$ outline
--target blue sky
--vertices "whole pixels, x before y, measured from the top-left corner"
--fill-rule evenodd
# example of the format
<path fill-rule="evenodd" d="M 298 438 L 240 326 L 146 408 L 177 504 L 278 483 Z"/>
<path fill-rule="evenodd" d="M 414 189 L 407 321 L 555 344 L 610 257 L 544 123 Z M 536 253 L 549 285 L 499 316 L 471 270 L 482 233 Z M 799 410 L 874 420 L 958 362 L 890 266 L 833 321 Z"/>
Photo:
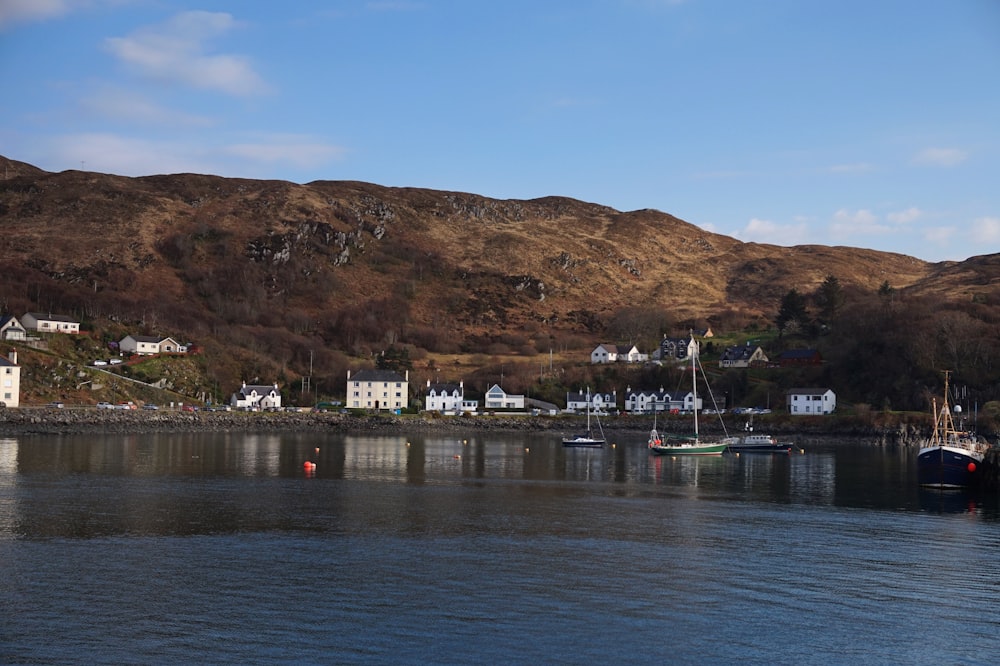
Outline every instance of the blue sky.
<path fill-rule="evenodd" d="M 131 176 L 186 172 L 295 181 L 346 180 L 467 192 L 504 199 L 567 196 L 624 210 L 654 208 L 739 240 L 791 245 L 811 243 L 873 248 L 940 262 L 1000 251 L 1000 0 L 330 0 L 326 1 L 0 0 L 0 154 L 50 170 L 83 169 Z"/>

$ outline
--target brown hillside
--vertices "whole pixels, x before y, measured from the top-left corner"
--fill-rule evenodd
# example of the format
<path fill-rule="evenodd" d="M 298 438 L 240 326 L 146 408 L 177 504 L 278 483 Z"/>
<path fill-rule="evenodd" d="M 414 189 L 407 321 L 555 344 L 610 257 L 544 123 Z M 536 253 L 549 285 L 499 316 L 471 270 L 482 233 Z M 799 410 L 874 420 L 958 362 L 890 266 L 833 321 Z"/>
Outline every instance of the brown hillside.
<path fill-rule="evenodd" d="M 710 322 L 724 312 L 772 321 L 783 295 L 792 287 L 809 293 L 831 274 L 845 287 L 871 292 L 887 281 L 894 289 L 964 301 L 998 292 L 1000 254 L 959 263 L 932 264 L 903 255 L 846 247 L 802 246 L 789 248 L 741 241 L 706 231 L 658 210 L 623 211 L 558 196 L 531 200 L 497 200 L 467 193 L 384 187 L 368 183 L 319 181 L 303 185 L 186 174 L 131 178 L 77 171 L 50 173 L 0 157 L 0 223 L 3 233 L 3 312 L 49 310 L 200 342 L 211 339 L 235 359 L 251 347 L 270 349 L 274 343 L 262 339 L 266 331 L 281 330 L 302 338 L 280 362 L 301 368 L 304 353 L 319 341 L 355 354 L 400 341 L 426 346 L 432 338 L 483 342 L 518 331 L 527 339 L 568 334 L 599 342 L 615 312 L 630 306 L 661 310 L 675 322 Z"/>

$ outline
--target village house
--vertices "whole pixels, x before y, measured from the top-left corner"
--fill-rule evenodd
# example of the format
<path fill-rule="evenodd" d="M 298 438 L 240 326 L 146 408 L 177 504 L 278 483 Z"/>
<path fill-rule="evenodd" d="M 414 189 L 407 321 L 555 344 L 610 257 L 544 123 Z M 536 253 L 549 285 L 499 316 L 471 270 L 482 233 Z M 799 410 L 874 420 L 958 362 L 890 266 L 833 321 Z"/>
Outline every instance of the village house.
<path fill-rule="evenodd" d="M 256 411 L 281 408 L 281 397 L 277 383 L 273 385 L 248 385 L 243 381 L 242 388 L 231 396 L 230 405 L 235 409 Z"/>
<path fill-rule="evenodd" d="M 359 371 L 352 376 L 351 370 L 347 371 L 347 406 L 352 409 L 393 410 L 400 410 L 408 408 L 408 370 L 403 377 L 391 370 L 366 369 Z"/>
<path fill-rule="evenodd" d="M 599 344 L 591 353 L 591 363 L 595 364 L 620 362 L 629 363 L 634 363 L 648 361 L 648 354 L 640 353 L 638 349 L 633 345 L 629 346 L 623 345 Z"/>
<path fill-rule="evenodd" d="M 568 392 L 566 399 L 567 403 L 566 410 L 569 412 L 586 412 L 588 408 L 588 393 L 589 393 L 590 412 L 600 414 L 607 414 L 617 409 L 617 399 L 616 390 L 610 393 Z"/>
<path fill-rule="evenodd" d="M 507 394 L 498 384 L 494 384 L 487 392 L 485 396 L 484 405 L 485 409 L 525 409 L 525 404 L 524 395 L 519 395 Z"/>
<path fill-rule="evenodd" d="M 832 414 L 836 408 L 836 395 L 832 390 L 824 388 L 792 388 L 786 392 L 786 403 L 789 414 L 796 415 Z"/>
<path fill-rule="evenodd" d="M 26 339 L 26 332 L 24 328 L 15 316 L 11 315 L 0 316 L 0 340 L 15 340 L 22 341 Z"/>
<path fill-rule="evenodd" d="M 633 390 L 629 386 L 626 390 L 624 407 L 626 412 L 630 414 L 645 414 L 663 412 L 672 413 L 702 409 L 703 399 L 699 397 L 696 404 L 693 391 L 679 391 L 672 393 L 665 391 L 662 387 L 657 390 Z"/>
<path fill-rule="evenodd" d="M 658 355 L 660 360 L 668 360 L 675 359 L 679 360 L 687 358 L 688 350 L 689 338 L 669 338 L 664 336 L 659 345 L 658 350 Z"/>
<path fill-rule="evenodd" d="M 719 363 L 719 368 L 738 368 L 761 367 L 767 365 L 769 359 L 759 345 L 752 345 L 748 342 L 744 345 L 738 345 L 730 347 L 725 350 L 720 358 Z"/>
<path fill-rule="evenodd" d="M 141 355 L 150 355 L 164 353 L 185 353 L 188 347 L 178 343 L 170 337 L 149 336 L 135 335 L 128 335 L 118 343 L 120 352 Z"/>
<path fill-rule="evenodd" d="M 20 377 L 21 368 L 17 363 L 17 354 L 16 350 L 11 350 L 8 357 L 0 357 L 0 406 L 4 407 L 13 408 L 19 407 Z"/>
<path fill-rule="evenodd" d="M 27 330 L 32 330 L 41 333 L 55 333 L 78 334 L 80 331 L 80 323 L 72 318 L 64 315 L 59 315 L 36 313 L 29 312 L 24 314 L 21 318 L 21 324 Z"/>
<path fill-rule="evenodd" d="M 432 383 L 428 378 L 425 402 L 425 410 L 440 412 L 463 412 L 464 398 L 464 382 L 460 380 L 458 384 L 450 383 Z"/>
<path fill-rule="evenodd" d="M 781 352 L 777 359 L 777 364 L 782 367 L 817 365 L 822 364 L 822 358 L 818 350 L 812 349 L 794 349 Z"/>

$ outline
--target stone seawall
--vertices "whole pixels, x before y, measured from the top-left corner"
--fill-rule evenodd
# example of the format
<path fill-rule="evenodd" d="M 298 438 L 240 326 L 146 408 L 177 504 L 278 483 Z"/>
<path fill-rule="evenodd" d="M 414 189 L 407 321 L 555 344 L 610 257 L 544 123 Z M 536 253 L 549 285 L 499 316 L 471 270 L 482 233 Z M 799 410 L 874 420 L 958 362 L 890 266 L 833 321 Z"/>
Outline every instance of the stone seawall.
<path fill-rule="evenodd" d="M 457 431 L 486 430 L 522 432 L 543 431 L 569 434 L 585 428 L 585 417 L 569 415 L 551 417 L 507 414 L 445 417 L 435 414 L 404 415 L 283 412 L 226 412 L 161 410 L 157 411 L 80 408 L 20 408 L 16 409 L 0 409 L 0 435 L 37 434 L 183 432 L 354 431 Z M 925 434 L 913 426 L 881 429 L 859 423 L 818 419 L 757 423 L 757 431 L 791 439 L 843 437 L 869 439 L 875 444 L 885 446 L 915 446 Z M 651 417 L 619 416 L 600 419 L 607 432 L 632 432 L 645 434 L 653 426 Z M 667 417 L 658 420 L 657 427 L 661 433 L 690 434 L 693 425 L 688 418 Z M 701 433 L 708 435 L 723 434 L 718 420 L 702 424 Z M 743 425 L 743 420 L 727 423 L 728 434 L 740 434 Z"/>

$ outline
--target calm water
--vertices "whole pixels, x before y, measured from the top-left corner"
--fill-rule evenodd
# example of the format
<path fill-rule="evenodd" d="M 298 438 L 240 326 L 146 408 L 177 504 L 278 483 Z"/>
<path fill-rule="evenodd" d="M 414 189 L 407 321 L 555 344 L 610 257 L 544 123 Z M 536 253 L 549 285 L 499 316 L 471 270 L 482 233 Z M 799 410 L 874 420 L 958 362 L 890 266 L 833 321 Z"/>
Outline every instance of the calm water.
<path fill-rule="evenodd" d="M 471 433 L 465 436 L 165 435 L 0 439 L 0 662 L 13 664 L 306 663 L 495 663 L 996 664 L 1000 658 L 1000 516 L 996 498 L 918 491 L 914 455 L 853 443 L 804 444 L 806 453 L 694 459 L 651 458 L 644 449 L 645 433 L 622 435 L 613 450 L 564 450 L 556 436 L 532 437 Z M 318 464 L 311 476 L 302 467 L 307 458 Z"/>

